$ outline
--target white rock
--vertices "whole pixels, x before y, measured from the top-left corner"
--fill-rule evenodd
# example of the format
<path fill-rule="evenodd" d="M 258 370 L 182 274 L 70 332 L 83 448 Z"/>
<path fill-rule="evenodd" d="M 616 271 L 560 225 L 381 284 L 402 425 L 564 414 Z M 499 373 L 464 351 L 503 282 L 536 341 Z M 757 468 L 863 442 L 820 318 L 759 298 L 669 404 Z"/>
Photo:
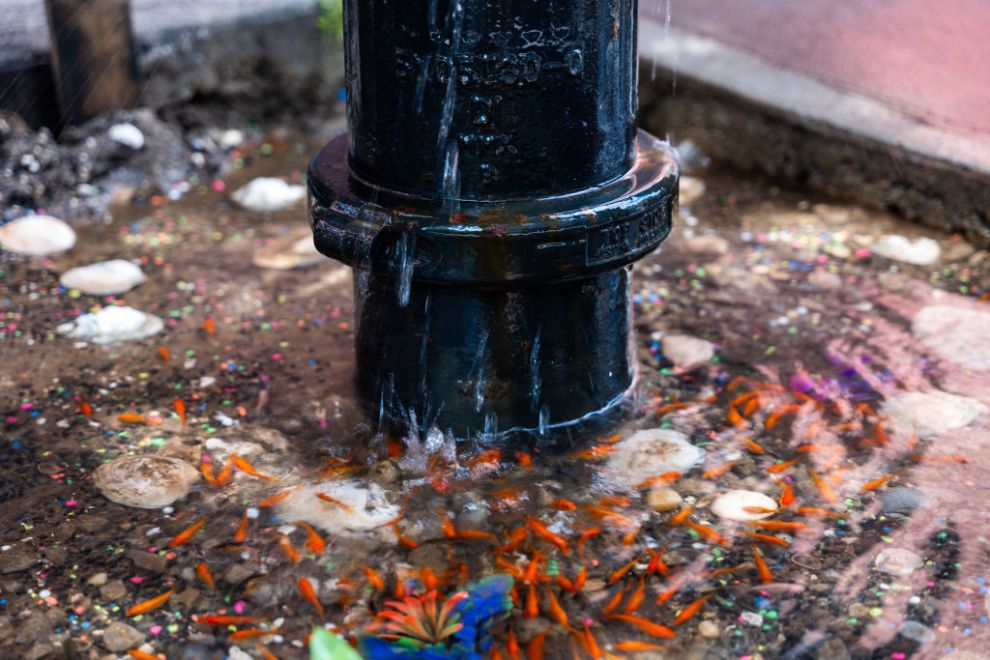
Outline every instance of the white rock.
<path fill-rule="evenodd" d="M 990 311 L 986 311 L 949 305 L 933 305 L 921 309 L 915 316 L 912 323 L 912 331 L 920 340 L 924 346 L 942 358 L 976 370 L 990 370 Z"/>
<path fill-rule="evenodd" d="M 884 548 L 877 556 L 874 562 L 875 568 L 879 571 L 897 577 L 903 577 L 909 575 L 924 565 L 924 560 L 921 556 L 914 552 L 903 548 Z"/>
<path fill-rule="evenodd" d="M 200 474 L 195 467 L 177 458 L 155 455 L 143 455 L 118 458 L 97 468 L 93 475 L 95 485 L 106 498 L 118 504 L 140 508 L 153 509 L 166 506 L 187 495 L 191 486 L 199 480 Z"/>
<path fill-rule="evenodd" d="M 662 340 L 662 353 L 678 367 L 683 368 L 689 368 L 709 362 L 715 354 L 714 345 L 706 340 L 686 335 L 663 335 Z"/>
<path fill-rule="evenodd" d="M 164 325 L 162 319 L 127 306 L 110 306 L 102 309 L 95 313 L 85 314 L 70 322 L 57 327 L 58 332 L 74 338 L 98 344 L 110 344 L 123 341 L 144 339 L 161 331 Z"/>
<path fill-rule="evenodd" d="M 60 278 L 61 285 L 68 289 L 77 289 L 85 294 L 101 296 L 122 294 L 143 283 L 147 279 L 138 265 L 124 259 L 114 259 L 71 269 L 65 272 Z"/>
<path fill-rule="evenodd" d="M 680 205 L 689 206 L 699 199 L 705 194 L 706 188 L 705 183 L 699 178 L 684 175 L 680 177 L 678 195 Z"/>
<path fill-rule="evenodd" d="M 76 234 L 70 226 L 60 219 L 45 215 L 31 215 L 20 218 L 0 227 L 0 244 L 3 250 L 29 256 L 45 256 L 69 250 L 75 245 Z"/>
<path fill-rule="evenodd" d="M 291 236 L 278 241 L 255 252 L 253 256 L 254 265 L 263 268 L 279 270 L 286 270 L 325 262 L 326 258 L 316 250 L 310 229 L 305 229 L 305 236 Z"/>
<path fill-rule="evenodd" d="M 923 392 L 910 392 L 899 395 L 885 402 L 882 411 L 890 420 L 894 429 L 899 433 L 908 435 L 915 433 L 922 437 L 936 436 L 951 430 L 967 426 L 981 415 L 987 412 L 987 407 L 975 399 L 951 394 L 937 390 Z"/>
<path fill-rule="evenodd" d="M 301 520 L 335 534 L 356 533 L 371 531 L 383 525 L 397 516 L 401 510 L 398 505 L 390 503 L 384 490 L 375 483 L 362 484 L 353 480 L 334 480 L 314 484 L 310 483 L 302 484 L 284 500 L 276 505 L 280 516 L 287 521 Z M 345 504 L 346 508 L 320 499 L 317 493 L 323 493 Z"/>
<path fill-rule="evenodd" d="M 288 184 L 280 179 L 272 177 L 261 177 L 253 180 L 232 194 L 233 199 L 243 207 L 249 210 L 260 212 L 273 212 L 287 208 L 305 198 L 306 190 L 304 186 Z"/>
<path fill-rule="evenodd" d="M 873 252 L 889 259 L 920 266 L 925 266 L 933 264 L 938 260 L 940 253 L 939 243 L 928 237 L 921 237 L 913 241 L 901 235 L 885 235 L 873 245 Z"/>
<path fill-rule="evenodd" d="M 616 450 L 609 456 L 605 469 L 606 474 L 614 481 L 632 489 L 647 479 L 669 471 L 687 472 L 701 461 L 704 454 L 703 450 L 691 444 L 683 433 L 670 429 L 652 429 L 640 431 L 616 446 Z"/>
<path fill-rule="evenodd" d="M 121 123 L 110 126 L 107 134 L 110 140 L 135 150 L 140 150 L 145 144 L 145 138 L 142 132 L 138 127 L 131 123 Z"/>
<path fill-rule="evenodd" d="M 237 129 L 227 129 L 221 133 L 219 141 L 221 148 L 225 149 L 230 149 L 241 145 L 244 141 L 244 136 L 243 132 Z"/>
<path fill-rule="evenodd" d="M 666 512 L 671 511 L 680 507 L 683 501 L 682 496 L 676 491 L 667 487 L 653 488 L 648 492 L 645 498 L 646 504 L 655 511 L 662 512 Z"/>
<path fill-rule="evenodd" d="M 777 511 L 778 505 L 773 499 L 762 493 L 744 490 L 730 490 L 716 498 L 708 508 L 717 516 L 724 519 L 743 522 L 765 519 Z M 764 512 L 763 508 L 769 510 Z"/>

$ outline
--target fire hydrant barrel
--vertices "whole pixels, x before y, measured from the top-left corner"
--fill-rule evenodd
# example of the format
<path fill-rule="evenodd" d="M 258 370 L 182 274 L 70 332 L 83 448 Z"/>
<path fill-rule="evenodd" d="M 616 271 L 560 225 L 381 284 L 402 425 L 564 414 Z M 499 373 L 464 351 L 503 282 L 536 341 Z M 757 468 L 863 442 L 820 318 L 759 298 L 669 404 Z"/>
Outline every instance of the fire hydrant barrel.
<path fill-rule="evenodd" d="M 581 422 L 608 418 L 633 386 L 637 364 L 632 346 L 631 264 L 655 249 L 668 236 L 677 189 L 678 172 L 670 146 L 636 128 L 636 2 L 632 0 L 504 0 L 344 0 L 348 135 L 330 142 L 313 158 L 308 177 L 314 241 L 320 252 L 354 266 L 358 393 L 375 421 L 425 428 L 435 426 L 461 437 L 531 434 L 546 437 Z"/>

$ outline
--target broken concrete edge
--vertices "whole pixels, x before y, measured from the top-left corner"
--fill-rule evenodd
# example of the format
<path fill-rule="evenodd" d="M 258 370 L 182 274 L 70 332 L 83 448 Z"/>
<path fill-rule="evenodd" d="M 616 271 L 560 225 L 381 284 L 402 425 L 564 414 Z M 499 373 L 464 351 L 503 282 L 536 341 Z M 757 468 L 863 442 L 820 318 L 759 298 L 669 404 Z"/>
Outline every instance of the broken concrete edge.
<path fill-rule="evenodd" d="M 141 97 L 138 105 L 156 110 L 177 106 L 194 100 L 254 98 L 269 104 L 289 103 L 295 106 L 317 102 L 331 102 L 337 94 L 343 79 L 343 44 L 317 27 L 318 9 L 317 3 L 296 1 L 285 6 L 235 13 L 229 18 L 218 15 L 203 23 L 182 24 L 176 19 L 163 28 L 145 25 L 135 17 L 137 25 L 136 44 L 141 75 Z M 48 53 L 8 53 L 0 63 L 0 110 L 18 112 L 33 128 L 60 124 Z"/>
<path fill-rule="evenodd" d="M 691 139 L 713 160 L 744 169 L 756 169 L 772 177 L 794 181 L 900 215 L 949 232 L 961 232 L 977 245 L 990 246 L 990 136 L 958 134 L 930 125 L 865 96 L 832 88 L 812 78 L 778 68 L 748 53 L 716 41 L 644 20 L 640 26 L 639 50 L 641 59 L 640 109 L 645 127 L 661 134 L 675 130 L 674 140 Z"/>

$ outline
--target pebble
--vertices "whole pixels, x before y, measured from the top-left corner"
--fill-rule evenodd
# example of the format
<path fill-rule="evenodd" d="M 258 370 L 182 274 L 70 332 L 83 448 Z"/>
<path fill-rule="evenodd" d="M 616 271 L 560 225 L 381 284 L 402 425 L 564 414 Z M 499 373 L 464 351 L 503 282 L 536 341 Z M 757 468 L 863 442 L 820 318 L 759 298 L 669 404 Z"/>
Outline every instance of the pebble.
<path fill-rule="evenodd" d="M 763 625 L 763 616 L 756 612 L 751 612 L 747 611 L 740 614 L 740 620 L 748 625 L 756 627 Z"/>
<path fill-rule="evenodd" d="M 37 558 L 35 554 L 16 549 L 4 552 L 0 552 L 0 574 L 9 574 L 19 572 L 27 569 L 37 563 Z"/>
<path fill-rule="evenodd" d="M 166 506 L 187 495 L 192 485 L 200 479 L 199 471 L 191 465 L 178 459 L 155 455 L 121 457 L 99 466 L 94 473 L 94 483 L 103 495 L 115 503 L 140 508 L 152 509 Z"/>
<path fill-rule="evenodd" d="M 901 623 L 898 630 L 901 636 L 924 645 L 935 641 L 936 635 L 932 629 L 919 622 L 911 620 L 908 620 Z"/>
<path fill-rule="evenodd" d="M 932 437 L 954 429 L 965 427 L 987 411 L 987 407 L 975 399 L 951 394 L 936 389 L 925 392 L 908 392 L 897 396 L 885 402 L 883 406 L 883 413 L 891 422 L 892 427 L 900 433 L 908 435 L 915 433 L 921 437 Z"/>
<path fill-rule="evenodd" d="M 122 294 L 145 282 L 146 278 L 139 266 L 129 261 L 121 259 L 113 259 L 71 269 L 65 272 L 60 278 L 60 284 L 67 289 L 76 289 L 85 294 L 98 296 L 117 295 Z"/>
<path fill-rule="evenodd" d="M 233 585 L 237 585 L 252 577 L 257 572 L 252 566 L 244 564 L 232 564 L 224 573 L 223 578 L 224 582 Z"/>
<path fill-rule="evenodd" d="M 809 274 L 807 279 L 808 283 L 820 289 L 831 290 L 840 288 L 842 284 L 842 279 L 838 274 L 822 269 L 818 269 Z"/>
<path fill-rule="evenodd" d="M 708 620 L 702 620 L 698 626 L 698 632 L 703 637 L 711 639 L 716 638 L 720 636 L 720 631 L 719 627 L 715 622 Z"/>
<path fill-rule="evenodd" d="M 878 571 L 897 577 L 903 577 L 909 575 L 924 565 L 924 559 L 918 554 L 910 550 L 902 548 L 884 548 L 877 556 L 873 564 Z"/>
<path fill-rule="evenodd" d="M 686 369 L 709 362 L 715 354 L 714 346 L 710 341 L 687 335 L 665 335 L 661 338 L 663 355 L 678 367 Z"/>
<path fill-rule="evenodd" d="M 682 496 L 676 491 L 670 488 L 664 487 L 651 489 L 647 494 L 645 500 L 649 507 L 658 512 L 666 512 L 671 511 L 680 507 L 683 501 Z"/>
<path fill-rule="evenodd" d="M 362 532 L 375 530 L 400 514 L 400 506 L 389 502 L 386 492 L 378 484 L 372 483 L 364 485 L 354 480 L 339 480 L 305 484 L 293 491 L 290 496 L 276 505 L 279 515 L 285 520 L 301 520 L 335 534 Z M 317 497 L 317 493 L 323 493 L 344 503 L 350 511 L 330 502 L 324 501 Z"/>
<path fill-rule="evenodd" d="M 125 554 L 136 566 L 145 570 L 157 573 L 165 572 L 168 564 L 167 558 L 156 554 L 135 549 L 129 549 Z"/>
<path fill-rule="evenodd" d="M 163 329 L 164 323 L 159 317 L 145 313 L 130 307 L 113 305 L 102 309 L 94 313 L 84 314 L 73 321 L 58 326 L 57 331 L 72 338 L 80 339 L 101 345 L 133 340 L 139 340 L 155 335 Z"/>
<path fill-rule="evenodd" d="M 298 185 L 291 185 L 280 179 L 272 177 L 260 177 L 253 180 L 232 194 L 232 198 L 241 206 L 249 210 L 259 212 L 275 212 L 289 207 L 305 198 L 306 190 L 304 186 Z"/>
<path fill-rule="evenodd" d="M 712 513 L 719 517 L 724 519 L 742 522 L 760 520 L 771 516 L 778 508 L 777 504 L 773 499 L 762 493 L 745 490 L 730 490 L 716 498 L 709 507 Z M 769 509 L 771 511 L 765 512 L 748 511 L 749 508 Z"/>
<path fill-rule="evenodd" d="M 934 305 L 922 308 L 915 316 L 912 323 L 912 331 L 924 346 L 942 358 L 975 370 L 990 370 L 990 312 L 966 307 L 947 305 Z"/>
<path fill-rule="evenodd" d="M 136 629 L 122 622 L 118 621 L 113 623 L 104 630 L 102 644 L 108 649 L 113 652 L 120 653 L 139 646 L 144 641 L 144 634 Z"/>
<path fill-rule="evenodd" d="M 116 580 L 109 582 L 100 588 L 100 594 L 103 599 L 107 601 L 114 601 L 122 599 L 123 597 L 127 595 L 127 588 L 121 580 Z"/>
<path fill-rule="evenodd" d="M 616 450 L 609 456 L 605 471 L 615 482 L 626 485 L 630 490 L 648 478 L 671 471 L 686 473 L 701 461 L 704 455 L 704 451 L 690 443 L 686 435 L 673 429 L 652 429 L 639 431 L 626 440 L 618 444 Z"/>
<path fill-rule="evenodd" d="M 277 241 L 256 251 L 253 256 L 253 264 L 258 267 L 275 270 L 287 270 L 309 266 L 323 262 L 327 259 L 315 248 L 311 231 L 305 227 L 301 235 L 295 234 Z"/>
<path fill-rule="evenodd" d="M 106 584 L 108 580 L 108 575 L 104 572 L 100 572 L 93 575 L 87 579 L 87 584 L 92 585 L 90 586 L 100 587 Z"/>
<path fill-rule="evenodd" d="M 145 136 L 138 127 L 131 123 L 119 123 L 111 126 L 107 131 L 107 135 L 110 140 L 136 151 L 144 147 L 145 143 Z"/>
<path fill-rule="evenodd" d="M 681 205 L 688 206 L 700 199 L 706 193 L 706 186 L 703 180 L 696 177 L 682 175 L 679 180 L 678 200 Z"/>
<path fill-rule="evenodd" d="M 939 243 L 928 237 L 921 237 L 913 240 L 901 235 L 884 235 L 871 247 L 874 253 L 889 259 L 914 265 L 923 266 L 931 265 L 938 260 L 940 253 Z"/>
<path fill-rule="evenodd" d="M 715 234 L 703 235 L 682 239 L 678 244 L 678 248 L 691 254 L 698 255 L 724 255 L 729 251 L 730 245 L 727 240 Z"/>
<path fill-rule="evenodd" d="M 46 256 L 66 251 L 72 248 L 76 241 L 76 234 L 68 224 L 57 218 L 45 215 L 32 215 L 22 217 L 0 227 L 0 246 L 6 251 L 28 256 Z"/>

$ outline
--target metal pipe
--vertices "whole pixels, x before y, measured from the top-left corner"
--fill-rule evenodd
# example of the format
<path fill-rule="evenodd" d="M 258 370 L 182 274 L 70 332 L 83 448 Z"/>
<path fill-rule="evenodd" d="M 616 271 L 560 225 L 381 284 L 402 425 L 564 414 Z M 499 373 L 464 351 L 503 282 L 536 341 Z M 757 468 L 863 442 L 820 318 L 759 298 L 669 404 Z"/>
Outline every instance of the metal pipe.
<path fill-rule="evenodd" d="M 522 433 L 546 435 L 580 421 L 606 418 L 634 383 L 636 360 L 631 345 L 630 264 L 655 249 L 669 234 L 679 175 L 668 145 L 636 129 L 636 0 L 344 0 L 349 134 L 330 143 L 312 159 L 309 176 L 311 216 L 317 249 L 355 267 L 358 390 L 377 420 L 438 427 L 462 437 Z"/>

